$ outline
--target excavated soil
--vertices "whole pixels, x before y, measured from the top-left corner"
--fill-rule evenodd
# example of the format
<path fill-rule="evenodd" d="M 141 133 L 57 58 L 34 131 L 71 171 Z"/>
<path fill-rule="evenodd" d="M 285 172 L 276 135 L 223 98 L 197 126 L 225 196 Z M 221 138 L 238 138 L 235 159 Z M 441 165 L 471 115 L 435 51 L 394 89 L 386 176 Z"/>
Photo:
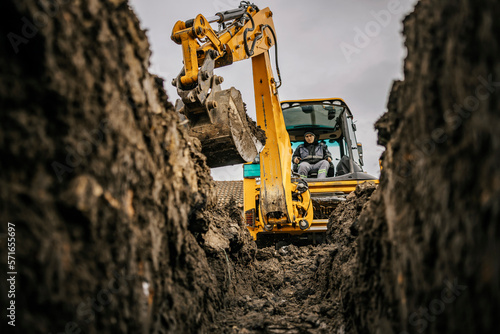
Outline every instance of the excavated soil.
<path fill-rule="evenodd" d="M 492 0 L 421 0 L 404 22 L 407 53 L 404 81 L 394 83 L 386 113 L 377 123 L 380 144 L 385 146 L 380 186 L 362 185 L 329 217 L 328 245 L 258 249 L 245 228 L 237 197 L 225 200 L 224 209 L 216 208 L 215 186 L 198 141 L 189 136 L 167 98 L 161 79 L 148 73 L 150 52 L 147 38 L 125 0 L 85 1 L 5 0 L 0 3 L 0 157 L 0 243 L 2 332 L 33 333 L 482 333 L 497 333 L 500 310 L 500 228 L 500 144 L 499 91 L 500 65 L 500 2 Z M 16 224 L 15 327 L 7 324 L 6 306 L 12 303 L 7 282 L 7 221 Z"/>
<path fill-rule="evenodd" d="M 252 289 L 249 293 L 240 295 L 228 302 L 226 309 L 218 314 L 216 323 L 211 329 L 213 333 L 331 333 L 333 309 L 329 307 L 321 307 L 314 285 L 314 275 L 328 253 L 336 251 L 334 246 L 311 246 L 297 247 L 293 245 L 280 247 L 277 251 L 274 247 L 259 249 L 256 254 L 256 259 L 252 266 L 253 281 L 251 281 Z"/>

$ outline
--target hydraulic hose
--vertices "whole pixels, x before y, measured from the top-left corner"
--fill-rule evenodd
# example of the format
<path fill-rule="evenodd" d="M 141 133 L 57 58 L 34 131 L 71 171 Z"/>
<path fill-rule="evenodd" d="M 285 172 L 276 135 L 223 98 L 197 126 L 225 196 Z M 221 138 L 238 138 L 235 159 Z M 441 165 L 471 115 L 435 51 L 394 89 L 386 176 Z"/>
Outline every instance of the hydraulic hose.
<path fill-rule="evenodd" d="M 244 40 L 244 45 L 245 51 L 248 57 L 249 57 L 253 56 L 254 52 L 254 48 L 256 43 L 258 39 L 257 37 L 254 38 L 251 49 L 249 49 L 247 41 L 247 33 L 255 30 L 255 24 L 253 18 L 247 13 L 246 13 L 242 16 L 245 16 L 249 18 L 252 24 L 252 26 L 251 28 L 247 28 L 245 29 L 243 34 Z"/>
<path fill-rule="evenodd" d="M 264 25 L 262 28 L 262 30 L 266 29 L 266 28 L 270 30 L 274 40 L 275 46 L 275 56 L 276 68 L 279 82 L 276 84 L 276 88 L 278 88 L 282 85 L 282 81 L 279 68 L 278 57 L 278 45 L 276 36 L 274 30 L 268 25 Z"/>

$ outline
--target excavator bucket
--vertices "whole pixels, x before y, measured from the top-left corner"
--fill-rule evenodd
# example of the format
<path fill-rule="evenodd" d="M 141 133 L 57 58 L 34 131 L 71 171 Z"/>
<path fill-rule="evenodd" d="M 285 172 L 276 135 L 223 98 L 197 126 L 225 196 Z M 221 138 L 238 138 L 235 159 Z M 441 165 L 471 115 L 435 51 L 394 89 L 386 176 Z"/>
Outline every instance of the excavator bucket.
<path fill-rule="evenodd" d="M 264 132 L 257 127 L 254 121 L 251 120 L 246 113 L 245 106 L 242 100 L 240 92 L 234 88 L 227 89 L 216 92 L 213 99 L 216 103 L 217 107 L 211 109 L 208 111 L 210 122 L 199 124 L 194 123 L 190 129 L 190 135 L 199 139 L 202 145 L 202 152 L 207 158 L 207 165 L 212 168 L 248 162 L 252 161 L 259 153 L 265 142 L 265 137 Z"/>
<path fill-rule="evenodd" d="M 214 65 L 213 54 L 209 52 L 198 74 L 198 79 L 196 83 L 190 86 L 184 86 L 180 80 L 184 73 L 183 70 L 173 82 L 181 99 L 176 101 L 176 110 L 189 120 L 190 135 L 199 139 L 202 145 L 202 152 L 207 158 L 207 165 L 212 168 L 231 165 L 253 161 L 265 145 L 265 132 L 257 127 L 255 122 L 247 115 L 240 91 L 233 87 L 226 90 L 221 90 L 220 85 L 224 79 L 213 74 Z"/>

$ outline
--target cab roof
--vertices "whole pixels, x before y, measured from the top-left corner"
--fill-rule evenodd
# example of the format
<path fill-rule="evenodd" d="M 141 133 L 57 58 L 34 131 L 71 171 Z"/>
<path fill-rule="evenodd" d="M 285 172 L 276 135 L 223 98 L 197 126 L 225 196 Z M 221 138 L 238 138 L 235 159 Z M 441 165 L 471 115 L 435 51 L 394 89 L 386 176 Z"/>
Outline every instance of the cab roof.
<path fill-rule="evenodd" d="M 281 101 L 281 104 L 288 103 L 295 103 L 314 102 L 323 102 L 340 101 L 344 104 L 346 105 L 345 101 L 341 98 L 320 98 L 318 99 L 305 99 L 293 100 L 289 100 Z"/>

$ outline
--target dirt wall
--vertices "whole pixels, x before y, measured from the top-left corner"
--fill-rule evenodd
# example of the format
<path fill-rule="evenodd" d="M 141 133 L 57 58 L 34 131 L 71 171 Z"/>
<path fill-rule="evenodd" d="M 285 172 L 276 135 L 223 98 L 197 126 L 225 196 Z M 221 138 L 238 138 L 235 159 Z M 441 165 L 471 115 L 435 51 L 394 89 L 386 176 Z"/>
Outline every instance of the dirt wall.
<path fill-rule="evenodd" d="M 210 230 L 211 218 L 204 210 L 214 204 L 214 185 L 198 144 L 187 136 L 164 92 L 161 80 L 148 73 L 150 52 L 147 39 L 135 15 L 124 0 L 94 1 L 5 0 L 0 3 L 0 110 L 0 153 L 2 160 L 0 171 L 0 253 L 2 268 L 7 268 L 7 222 L 15 223 L 16 253 L 16 330 L 20 333 L 125 333 L 154 332 L 184 333 L 202 331 L 213 319 L 216 310 L 223 306 L 223 296 L 231 286 L 220 289 L 215 264 L 224 262 L 225 268 L 244 251 L 251 258 L 255 252 L 241 246 L 239 225 L 225 234 L 213 227 L 211 236 L 223 244 L 218 244 L 204 234 Z M 9 302 L 5 278 L 1 278 L 2 328 L 5 324 L 5 306 Z"/>
<path fill-rule="evenodd" d="M 492 333 L 497 331 L 497 317 L 500 312 L 500 264 L 497 259 L 500 249 L 500 171 L 500 131 L 500 71 L 499 50 L 500 22 L 496 19 L 500 13 L 500 4 L 496 1 L 461 1 L 421 0 L 403 24 L 408 54 L 404 66 L 405 80 L 395 83 L 388 104 L 388 112 L 378 122 L 379 142 L 386 147 L 380 186 L 359 218 L 357 267 L 354 273 L 355 287 L 342 295 L 343 309 L 357 333 Z"/>

